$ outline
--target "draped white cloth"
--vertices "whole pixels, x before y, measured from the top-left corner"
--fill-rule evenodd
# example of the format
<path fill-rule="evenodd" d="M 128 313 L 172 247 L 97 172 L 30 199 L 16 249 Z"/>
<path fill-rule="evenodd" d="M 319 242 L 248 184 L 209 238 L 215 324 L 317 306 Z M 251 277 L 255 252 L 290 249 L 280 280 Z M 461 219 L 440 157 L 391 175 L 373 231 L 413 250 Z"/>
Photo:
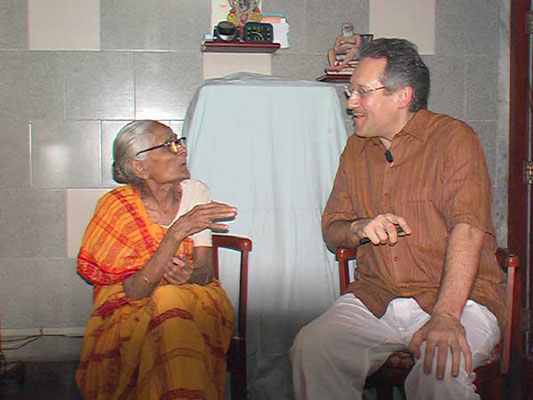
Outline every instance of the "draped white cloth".
<path fill-rule="evenodd" d="M 250 264 L 247 335 L 247 349 L 249 398 L 254 400 L 273 399 L 292 399 L 291 375 L 288 352 L 299 329 L 331 306 L 338 295 L 338 279 L 334 257 L 326 248 L 321 233 L 320 218 L 331 189 L 339 158 L 347 138 L 341 106 L 334 87 L 325 83 L 290 80 L 254 74 L 241 73 L 206 81 L 197 91 L 189 107 L 183 129 L 188 140 L 190 176 L 209 184 L 214 199 L 239 207 L 237 219 L 229 223 L 231 234 L 250 237 L 253 242 Z M 238 276 L 224 267 L 220 273 L 223 284 L 235 305 Z M 234 256 L 228 255 L 221 258 L 222 266 L 238 262 Z"/>

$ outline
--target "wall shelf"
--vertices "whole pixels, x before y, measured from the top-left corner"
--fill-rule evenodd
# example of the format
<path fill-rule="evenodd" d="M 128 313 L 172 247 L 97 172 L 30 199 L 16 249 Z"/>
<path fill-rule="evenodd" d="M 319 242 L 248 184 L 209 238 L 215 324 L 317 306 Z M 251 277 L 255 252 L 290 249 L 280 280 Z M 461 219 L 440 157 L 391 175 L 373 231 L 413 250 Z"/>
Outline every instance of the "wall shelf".
<path fill-rule="evenodd" d="M 272 53 L 280 48 L 280 43 L 264 43 L 242 42 L 233 42 L 211 41 L 205 41 L 202 43 L 201 52 L 214 52 L 237 53 Z"/>
<path fill-rule="evenodd" d="M 317 78 L 316 80 L 321 82 L 340 83 L 345 82 L 349 82 L 351 77 L 351 73 L 350 75 L 344 74 L 326 74 Z"/>

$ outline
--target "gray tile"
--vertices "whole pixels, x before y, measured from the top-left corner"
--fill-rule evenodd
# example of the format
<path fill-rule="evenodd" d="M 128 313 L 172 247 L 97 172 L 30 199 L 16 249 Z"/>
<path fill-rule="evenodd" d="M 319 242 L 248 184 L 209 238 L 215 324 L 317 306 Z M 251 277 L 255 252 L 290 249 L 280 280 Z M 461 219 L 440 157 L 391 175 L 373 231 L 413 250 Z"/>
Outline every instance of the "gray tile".
<path fill-rule="evenodd" d="M 28 122 L 24 120 L 16 120 L 0 118 L 0 137 L 2 141 L 2 146 L 0 146 L 0 188 L 4 188 L 15 187 L 20 188 L 29 187 L 30 183 L 30 163 L 29 140 L 29 129 Z"/>
<path fill-rule="evenodd" d="M 367 0 L 334 0 L 327 2 L 320 0 L 308 0 L 306 7 L 306 21 L 305 26 L 306 52 L 326 54 L 333 47 L 336 38 L 341 32 L 342 24 L 346 22 L 353 22 L 355 31 L 365 33 L 368 31 L 369 6 Z"/>
<path fill-rule="evenodd" d="M 500 246 L 507 246 L 507 228 L 508 206 L 508 195 L 507 191 L 508 189 L 506 185 L 502 186 L 498 185 L 493 188 L 493 203 L 492 212 L 493 222 L 496 232 L 499 247 Z"/>
<path fill-rule="evenodd" d="M 0 63 L 2 70 L 0 77 L 0 118 L 39 118 L 64 118 L 64 96 L 63 83 L 60 65 L 60 57 L 58 53 L 44 52 L 24 52 L 0 51 Z"/>
<path fill-rule="evenodd" d="M 495 120 L 497 116 L 498 88 L 498 59 L 494 57 L 480 56 L 466 58 L 466 118 L 472 120 L 478 119 L 485 120 Z"/>
<path fill-rule="evenodd" d="M 483 54 L 498 57 L 499 47 L 499 0 L 472 0 L 467 2 L 460 0 L 440 0 L 436 2 L 435 25 L 436 54 L 443 55 L 478 55 Z"/>
<path fill-rule="evenodd" d="M 65 188 L 88 187 L 100 187 L 101 178 L 100 155 L 100 124 L 96 121 L 33 121 L 31 125 L 32 167 L 32 185 L 37 188 Z"/>
<path fill-rule="evenodd" d="M 2 320 L 4 328 L 11 329 L 78 327 L 84 327 L 88 321 L 92 308 L 92 287 L 80 278 L 76 271 L 76 261 L 72 259 L 58 258 L 10 258 L 2 257 L 0 261 L 0 298 L 2 302 Z"/>
<path fill-rule="evenodd" d="M 484 153 L 492 184 L 494 184 L 496 180 L 496 137 L 495 137 L 497 125 L 495 121 L 465 121 L 476 131 L 483 145 Z"/>
<path fill-rule="evenodd" d="M 326 55 L 312 54 L 283 54 L 275 53 L 272 58 L 272 75 L 299 80 L 309 80 L 313 81 L 324 74 L 324 69 L 328 64 Z"/>
<path fill-rule="evenodd" d="M 133 54 L 116 52 L 84 53 L 73 53 L 63 53 L 63 61 L 65 70 L 66 112 L 67 119 L 132 119 L 134 110 L 134 95 Z"/>
<path fill-rule="evenodd" d="M 459 119 L 464 119 L 465 115 L 465 80 L 466 72 L 465 61 L 459 57 L 437 56 L 423 56 L 424 61 L 430 70 L 431 78 L 431 88 L 429 102 L 429 108 L 438 113 L 447 114 Z"/>
<path fill-rule="evenodd" d="M 113 142 L 120 129 L 131 121 L 103 121 L 102 124 L 102 187 L 114 187 L 120 185 L 112 179 L 112 165 L 113 159 L 112 150 Z"/>
<path fill-rule="evenodd" d="M 0 300 L 2 304 L 2 329 L 18 329 L 32 327 L 35 314 L 34 306 L 35 300 L 29 293 L 32 293 L 31 287 L 33 286 L 34 271 L 32 259 L 18 258 L 10 258 L 2 257 L 0 260 Z"/>
<path fill-rule="evenodd" d="M 168 36 L 168 32 L 171 32 L 170 39 L 170 49 L 180 52 L 188 52 L 199 53 L 204 34 L 213 32 L 213 27 L 210 26 L 211 18 L 211 1 L 194 1 L 170 0 L 170 30 L 163 33 Z"/>
<path fill-rule="evenodd" d="M 187 108 L 197 87 L 202 83 L 202 63 L 201 54 L 153 53 L 135 54 L 135 102 L 136 108 L 135 119 L 154 119 L 158 120 L 183 119 Z"/>
<path fill-rule="evenodd" d="M 281 50 L 278 50 L 277 54 L 303 53 L 306 52 L 306 12 L 305 14 L 307 0 L 293 0 L 289 1 L 283 0 L 271 0 L 262 3 L 262 11 L 266 13 L 284 14 L 289 25 L 289 42 L 290 48 Z"/>
<path fill-rule="evenodd" d="M 27 16 L 26 2 L 18 0 L 3 0 L 0 4 L 0 49 L 27 49 Z"/>
<path fill-rule="evenodd" d="M 498 186 L 507 187 L 508 183 L 509 163 L 509 139 L 505 132 L 499 132 L 496 137 L 496 168 L 495 179 L 494 184 Z"/>
<path fill-rule="evenodd" d="M 171 38 L 169 34 L 174 24 L 180 24 L 185 16 L 179 15 L 173 19 L 171 17 L 169 0 L 101 0 L 101 43 L 102 49 L 127 50 L 131 49 L 140 50 L 170 50 Z"/>
<path fill-rule="evenodd" d="M 0 193 L 0 238 L 0 254 L 4 257 L 66 257 L 66 251 L 65 193 L 61 190 L 20 190 L 2 189 Z"/>
<path fill-rule="evenodd" d="M 35 316 L 34 323 L 38 326 L 55 326 L 76 327 L 85 326 L 90 314 L 92 306 L 92 300 L 91 296 L 92 288 L 76 273 L 76 260 L 70 259 L 55 258 L 38 260 L 34 258 L 33 275 L 36 283 L 31 294 L 35 301 Z"/>

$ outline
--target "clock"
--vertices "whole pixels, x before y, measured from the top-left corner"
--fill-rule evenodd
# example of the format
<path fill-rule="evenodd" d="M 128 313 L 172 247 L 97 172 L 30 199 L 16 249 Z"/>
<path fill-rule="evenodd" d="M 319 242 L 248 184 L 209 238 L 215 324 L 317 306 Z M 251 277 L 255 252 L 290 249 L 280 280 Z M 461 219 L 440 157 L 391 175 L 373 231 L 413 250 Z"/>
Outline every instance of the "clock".
<path fill-rule="evenodd" d="M 273 28 L 272 24 L 268 23 L 252 22 L 248 22 L 244 25 L 243 32 L 243 38 L 244 42 L 265 43 L 273 43 Z"/>

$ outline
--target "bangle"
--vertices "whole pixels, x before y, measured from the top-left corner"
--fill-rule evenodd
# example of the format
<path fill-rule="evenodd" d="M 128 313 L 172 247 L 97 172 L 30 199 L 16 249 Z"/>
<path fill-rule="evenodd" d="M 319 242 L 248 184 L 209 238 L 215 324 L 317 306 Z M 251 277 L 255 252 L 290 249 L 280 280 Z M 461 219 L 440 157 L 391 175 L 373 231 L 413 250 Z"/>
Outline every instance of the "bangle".
<path fill-rule="evenodd" d="M 209 284 L 215 281 L 216 281 L 216 279 L 218 278 L 214 277 L 210 279 L 206 277 L 206 282 L 205 280 L 204 286 Z"/>

